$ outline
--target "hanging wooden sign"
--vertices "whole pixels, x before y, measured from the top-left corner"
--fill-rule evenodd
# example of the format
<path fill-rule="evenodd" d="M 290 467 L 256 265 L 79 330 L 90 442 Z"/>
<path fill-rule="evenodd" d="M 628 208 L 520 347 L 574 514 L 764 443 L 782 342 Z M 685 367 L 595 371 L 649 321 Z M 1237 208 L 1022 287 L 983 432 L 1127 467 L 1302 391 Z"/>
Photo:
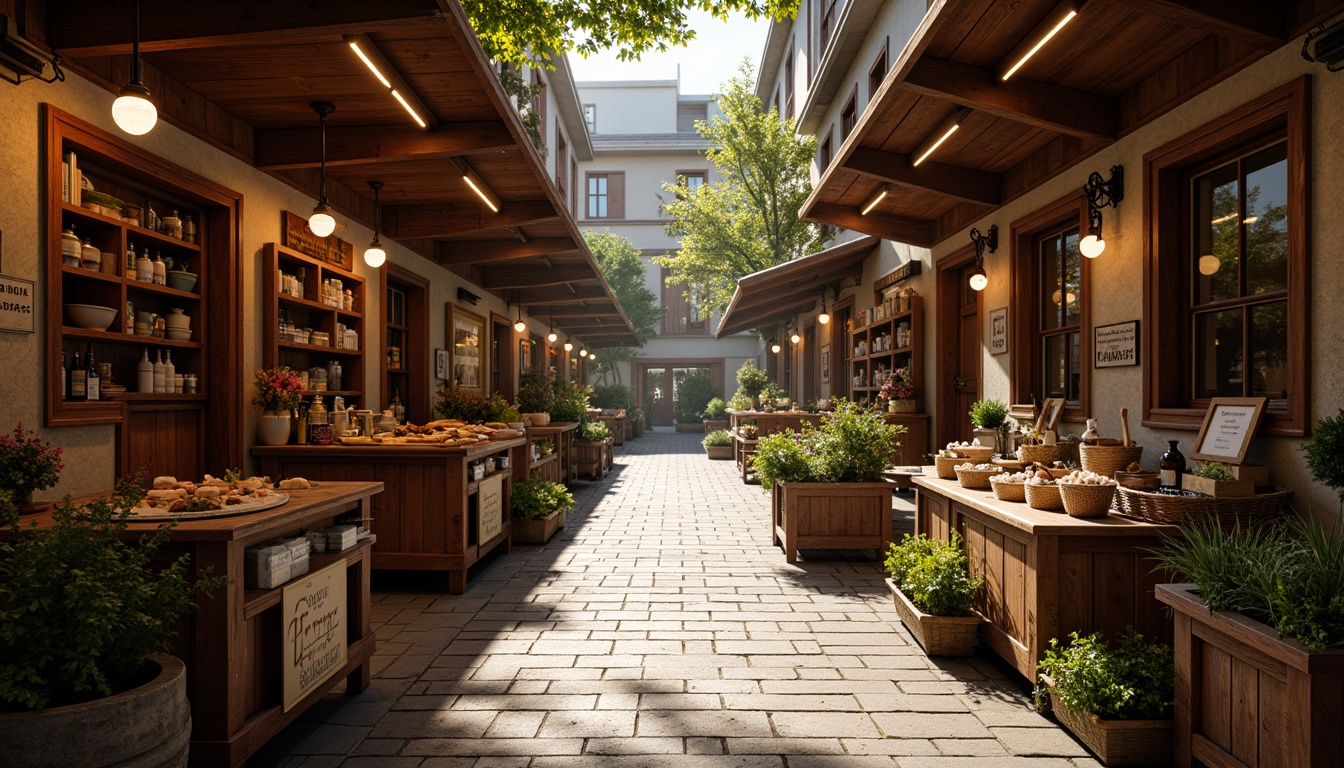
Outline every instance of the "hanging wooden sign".
<path fill-rule="evenodd" d="M 333 235 L 325 237 L 316 237 L 309 228 L 306 219 L 288 211 L 284 211 L 282 225 L 283 245 L 318 260 L 346 271 L 353 273 L 354 263 L 354 250 L 353 245 Z"/>
<path fill-rule="evenodd" d="M 921 274 L 922 262 L 917 260 L 911 260 L 875 281 L 874 286 L 874 291 L 880 293 L 885 289 L 902 282 L 910 278 Z"/>

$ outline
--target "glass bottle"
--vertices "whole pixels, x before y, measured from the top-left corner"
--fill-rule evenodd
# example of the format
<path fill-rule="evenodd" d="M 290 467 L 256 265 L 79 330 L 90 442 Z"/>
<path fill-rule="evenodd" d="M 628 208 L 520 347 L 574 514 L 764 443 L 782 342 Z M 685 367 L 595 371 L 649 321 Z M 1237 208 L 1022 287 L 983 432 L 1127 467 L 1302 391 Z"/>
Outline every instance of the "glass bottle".
<path fill-rule="evenodd" d="M 156 251 L 152 265 L 152 282 L 157 285 L 166 285 L 166 266 L 161 256 L 160 252 Z"/>
<path fill-rule="evenodd" d="M 161 393 L 165 392 L 165 369 L 162 357 L 162 351 L 157 351 L 152 373 L 153 378 L 152 391 L 155 393 Z"/>
<path fill-rule="evenodd" d="M 74 226 L 71 224 L 65 226 L 62 235 L 62 264 L 70 266 L 79 266 L 81 260 L 82 248 L 82 244 L 74 232 Z"/>
<path fill-rule="evenodd" d="M 70 401 L 82 401 L 87 399 L 87 369 L 83 368 L 81 356 L 76 348 L 73 357 L 70 372 Z"/>
<path fill-rule="evenodd" d="M 150 393 L 154 392 L 154 364 L 148 357 L 148 348 L 146 347 L 143 352 L 142 359 L 138 364 L 137 369 L 137 391 L 141 393 Z"/>
<path fill-rule="evenodd" d="M 394 389 L 394 393 L 390 407 L 394 418 L 398 424 L 405 424 L 405 408 L 401 401 L 399 394 L 399 390 Z"/>
<path fill-rule="evenodd" d="M 302 445 L 308 443 L 308 419 L 309 409 L 306 403 L 300 401 L 297 410 L 297 442 Z"/>
<path fill-rule="evenodd" d="M 176 378 L 176 370 L 171 358 L 171 350 L 168 350 L 163 364 L 164 380 L 164 393 L 174 393 L 176 390 L 175 384 Z"/>
<path fill-rule="evenodd" d="M 66 352 L 62 349 L 61 366 L 61 399 L 65 400 L 69 399 L 69 371 L 67 361 Z"/>
<path fill-rule="evenodd" d="M 1177 440 L 1169 440 L 1169 448 L 1160 458 L 1159 464 L 1160 472 L 1160 487 L 1169 490 L 1181 490 L 1182 476 L 1186 468 L 1186 459 L 1179 449 Z"/>
<path fill-rule="evenodd" d="M 90 343 L 87 349 L 86 370 L 86 393 L 88 401 L 96 401 L 100 399 L 100 378 L 93 351 Z"/>
<path fill-rule="evenodd" d="M 154 278 L 154 270 L 153 263 L 150 258 L 147 247 L 145 247 L 136 262 L 136 279 L 140 282 L 153 282 Z"/>
<path fill-rule="evenodd" d="M 128 247 L 125 256 L 125 275 L 127 278 L 136 276 L 136 256 L 133 242 L 128 242 Z"/>
<path fill-rule="evenodd" d="M 182 229 L 183 239 L 188 243 L 195 244 L 197 235 L 196 226 L 192 216 L 188 213 L 182 225 Z"/>
<path fill-rule="evenodd" d="M 307 415 L 308 419 L 308 428 L 310 432 L 309 438 L 309 442 L 315 442 L 311 433 L 314 427 L 327 426 L 328 422 L 327 415 L 327 410 L 322 401 L 321 395 L 315 395 Z"/>

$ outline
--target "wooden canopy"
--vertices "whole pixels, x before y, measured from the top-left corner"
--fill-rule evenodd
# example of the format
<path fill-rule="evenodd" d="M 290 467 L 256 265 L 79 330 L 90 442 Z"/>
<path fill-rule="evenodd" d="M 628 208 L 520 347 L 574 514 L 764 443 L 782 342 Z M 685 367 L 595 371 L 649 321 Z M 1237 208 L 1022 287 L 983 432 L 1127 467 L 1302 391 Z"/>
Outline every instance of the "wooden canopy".
<path fill-rule="evenodd" d="M 566 201 L 545 172 L 554 137 L 538 152 L 480 47 L 461 6 L 454 0 L 335 0 L 319 3 L 296 0 L 233 0 L 221 3 L 182 3 L 171 0 L 139 0 L 144 77 L 163 118 L 315 197 L 319 186 L 320 136 L 311 102 L 322 99 L 336 105 L 327 123 L 328 198 L 339 215 L 374 225 L 372 180 L 380 180 L 383 233 L 537 317 L 554 318 L 556 328 L 576 333 L 587 346 L 597 348 L 639 343 L 593 261 Z M 48 0 L 45 8 L 46 44 L 64 57 L 72 68 L 115 91 L 130 78 L 131 20 L 129 5 L 81 0 Z M 429 125 L 422 129 L 357 55 L 350 40 L 374 50 L 367 53 Z M 500 203 L 494 213 L 465 181 L 469 171 Z M 39 13 L 29 13 L 29 36 L 43 25 Z"/>
<path fill-rule="evenodd" d="M 1148 122 L 1344 10 L 1339 0 L 1062 0 L 932 0 L 925 17 L 803 207 L 802 217 L 924 247 L 957 234 L 972 222 Z M 1078 14 L 1005 82 L 1000 76 L 1071 10 Z M 921 164 L 913 164 L 960 113 L 959 128 Z M 885 190 L 888 194 L 865 215 L 860 212 Z"/>
<path fill-rule="evenodd" d="M 863 263 L 880 243 L 880 238 L 868 236 L 837 245 L 814 254 L 778 265 L 740 278 L 732 299 L 720 322 L 716 335 L 722 337 L 743 331 L 766 326 L 814 309 L 828 289 L 837 289 L 847 279 L 858 285 L 862 279 Z"/>

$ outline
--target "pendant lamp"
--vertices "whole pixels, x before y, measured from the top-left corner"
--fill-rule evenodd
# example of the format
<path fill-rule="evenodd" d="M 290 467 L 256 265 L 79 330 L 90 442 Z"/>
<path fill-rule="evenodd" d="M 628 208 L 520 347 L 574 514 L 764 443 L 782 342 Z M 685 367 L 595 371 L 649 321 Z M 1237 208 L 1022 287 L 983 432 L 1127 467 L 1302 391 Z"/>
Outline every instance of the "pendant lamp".
<path fill-rule="evenodd" d="M 386 262 L 386 253 L 379 239 L 381 228 L 381 210 L 379 202 L 380 197 L 379 193 L 384 183 L 380 181 L 368 181 L 369 186 L 373 189 L 375 196 L 375 229 L 373 241 L 364 253 L 364 260 L 368 266 L 375 269 L 381 267 Z"/>
<path fill-rule="evenodd" d="M 133 2 L 133 52 L 131 81 L 120 89 L 119 95 L 112 105 L 112 117 L 119 128 L 131 135 L 144 135 L 154 128 L 157 121 L 157 109 L 150 99 L 150 91 L 141 80 L 141 62 L 139 46 L 139 1 Z"/>
<path fill-rule="evenodd" d="M 519 305 L 517 319 L 514 325 L 514 330 L 519 333 L 522 333 L 526 331 L 527 327 L 522 318 L 521 307 Z"/>
<path fill-rule="evenodd" d="M 308 223 L 310 229 L 316 237 L 327 237 L 334 232 L 336 223 L 326 196 L 326 177 L 325 172 L 326 150 L 325 125 L 327 116 L 334 111 L 335 107 L 331 102 L 323 101 L 313 101 L 310 106 L 318 114 L 320 122 L 321 144 L 320 179 L 320 199 L 309 218 Z"/>

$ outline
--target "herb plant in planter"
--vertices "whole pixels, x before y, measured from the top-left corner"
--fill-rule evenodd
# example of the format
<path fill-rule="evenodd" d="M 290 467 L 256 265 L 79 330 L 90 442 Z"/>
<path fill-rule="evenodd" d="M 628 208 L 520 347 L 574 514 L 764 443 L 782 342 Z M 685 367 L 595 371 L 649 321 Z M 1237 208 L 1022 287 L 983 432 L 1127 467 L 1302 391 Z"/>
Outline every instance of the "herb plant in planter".
<path fill-rule="evenodd" d="M 1006 403 L 996 400 L 979 400 L 974 403 L 969 413 L 973 429 L 973 436 L 980 439 L 982 445 L 995 445 L 995 453 L 1003 453 L 1007 439 L 1006 430 L 1008 415 L 1008 407 Z"/>
<path fill-rule="evenodd" d="M 728 430 L 729 422 L 727 418 L 727 405 L 721 397 L 713 397 L 706 405 L 702 415 L 705 434 L 720 430 Z"/>
<path fill-rule="evenodd" d="M 1067 646 L 1061 648 L 1057 639 L 1051 638 L 1050 648 L 1038 666 L 1040 676 L 1038 704 L 1053 711 L 1059 721 L 1085 743 L 1106 766 L 1168 765 L 1172 758 L 1173 665 L 1171 647 L 1148 643 L 1131 628 L 1113 646 L 1100 631 L 1081 637 L 1074 631 Z"/>
<path fill-rule="evenodd" d="M 1194 473 L 1183 473 L 1181 488 L 1217 498 L 1255 496 L 1255 482 L 1251 480 L 1238 480 L 1234 478 L 1226 465 L 1218 462 L 1205 462 L 1200 464 Z"/>
<path fill-rule="evenodd" d="M 549 376 L 545 371 L 529 368 L 520 374 L 518 394 L 515 403 L 517 410 L 534 426 L 548 426 L 550 419 L 550 411 L 554 403 L 554 388 Z"/>
<path fill-rule="evenodd" d="M 579 474 L 587 475 L 595 479 L 601 479 L 612 462 L 610 432 L 606 424 L 600 421 L 591 421 L 583 420 L 577 429 L 574 450 L 576 470 Z"/>
<path fill-rule="evenodd" d="M 193 582 L 187 556 L 163 563 L 158 556 L 168 542 L 172 525 L 164 526 L 133 544 L 122 540 L 127 526 L 125 513 L 144 493 L 124 482 L 113 497 L 78 505 L 67 499 L 56 504 L 46 525 L 21 525 L 8 491 L 0 491 L 0 522 L 11 530 L 11 538 L 0 544 L 0 732 L 0 764 L 10 768 L 43 765 L 109 765 L 184 766 L 191 729 L 184 663 L 167 655 L 179 615 L 194 609 L 197 599 L 228 583 L 202 570 Z"/>
<path fill-rule="evenodd" d="M 561 484 L 540 480 L 514 482 L 512 491 L 511 514 L 515 519 L 512 529 L 514 542 L 544 544 L 564 525 L 567 512 L 573 508 L 574 498 L 571 492 Z"/>
<path fill-rule="evenodd" d="M 727 430 L 717 430 L 707 434 L 702 441 L 709 459 L 722 460 L 733 459 L 732 437 Z"/>
<path fill-rule="evenodd" d="M 770 382 L 769 374 L 765 370 L 758 368 L 752 360 L 748 360 L 736 371 L 736 380 L 739 388 L 733 398 L 740 396 L 748 401 L 748 408 L 735 408 L 735 410 L 749 410 L 753 407 L 755 399 L 759 397 Z"/>
<path fill-rule="evenodd" d="M 901 543 L 890 545 L 884 565 L 891 577 L 887 580 L 897 611 L 906 627 L 930 656 L 968 656 L 973 655 L 980 618 L 972 613 L 972 604 L 983 583 L 983 577 L 971 577 L 960 535 L 954 530 L 948 543 L 923 536 L 904 536 Z"/>

